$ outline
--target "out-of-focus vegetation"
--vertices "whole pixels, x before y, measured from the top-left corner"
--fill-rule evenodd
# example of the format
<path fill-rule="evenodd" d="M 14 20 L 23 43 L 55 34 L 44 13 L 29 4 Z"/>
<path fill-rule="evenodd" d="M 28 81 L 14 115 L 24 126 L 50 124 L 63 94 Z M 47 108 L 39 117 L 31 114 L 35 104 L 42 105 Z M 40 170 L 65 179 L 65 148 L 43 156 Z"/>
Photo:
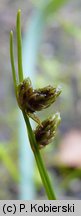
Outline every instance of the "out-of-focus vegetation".
<path fill-rule="evenodd" d="M 43 111 L 42 114 L 39 113 L 41 119 L 45 119 L 48 115 L 54 113 L 58 109 L 61 114 L 62 121 L 54 143 L 51 144 L 42 152 L 47 166 L 52 176 L 53 182 L 56 186 L 56 191 L 60 197 L 81 199 L 81 153 L 81 139 L 79 138 L 81 133 L 81 21 L 81 1 L 72 0 L 70 1 L 59 0 L 37 1 L 32 0 L 32 2 L 28 1 L 23 3 L 20 0 L 16 2 L 5 0 L 0 2 L 0 13 L 1 19 L 0 23 L 1 27 L 1 33 L 0 46 L 1 44 L 0 59 L 1 72 L 0 79 L 0 144 L 0 162 L 0 199 L 17 199 L 18 195 L 18 181 L 19 177 L 18 160 L 18 127 L 18 117 L 16 108 L 16 104 L 12 87 L 11 69 L 9 64 L 8 47 L 9 42 L 8 39 L 10 29 L 15 26 L 15 16 L 18 8 L 22 8 L 22 13 L 23 33 L 25 34 L 26 21 L 28 22 L 27 27 L 29 30 L 31 22 L 31 28 L 28 32 L 29 37 L 32 42 L 31 46 L 32 48 L 29 53 L 27 49 L 27 59 L 29 58 L 31 72 L 35 74 L 35 85 L 38 87 L 42 87 L 49 84 L 62 86 L 62 93 L 57 103 L 46 111 Z M 34 181 L 37 192 L 37 198 L 44 196 L 44 194 L 38 172 L 35 167 Z M 67 163 L 63 156 L 68 154 Z M 70 152 L 72 160 L 69 158 Z M 72 147 L 74 142 L 75 149 Z M 76 138 L 74 136 L 77 132 Z M 68 135 L 70 131 L 71 135 Z M 33 29 L 35 25 L 34 32 Z"/>

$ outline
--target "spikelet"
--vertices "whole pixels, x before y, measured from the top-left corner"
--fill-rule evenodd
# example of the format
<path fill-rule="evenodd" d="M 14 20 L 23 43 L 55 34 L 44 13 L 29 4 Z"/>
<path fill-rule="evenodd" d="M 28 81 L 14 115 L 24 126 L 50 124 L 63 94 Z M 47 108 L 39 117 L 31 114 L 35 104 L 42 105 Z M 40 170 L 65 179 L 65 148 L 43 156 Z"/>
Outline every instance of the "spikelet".
<path fill-rule="evenodd" d="M 56 130 L 61 120 L 60 115 L 61 114 L 57 113 L 56 114 L 51 117 L 50 117 L 42 122 L 42 127 L 38 125 L 36 128 L 36 130 L 34 132 L 36 140 L 39 146 L 39 150 L 40 149 L 44 147 L 50 143 L 51 143 L 55 136 L 56 132 Z"/>
<path fill-rule="evenodd" d="M 55 88 L 50 85 L 47 86 L 43 88 L 36 89 L 34 90 L 32 86 L 31 81 L 28 77 L 27 79 L 23 80 L 23 82 L 18 85 L 17 90 L 17 98 L 19 106 L 19 107 L 27 113 L 33 113 L 37 111 L 41 111 L 42 109 L 46 109 L 48 107 L 54 102 L 55 102 L 57 98 L 60 94 L 61 93 L 61 89 L 59 88 Z"/>

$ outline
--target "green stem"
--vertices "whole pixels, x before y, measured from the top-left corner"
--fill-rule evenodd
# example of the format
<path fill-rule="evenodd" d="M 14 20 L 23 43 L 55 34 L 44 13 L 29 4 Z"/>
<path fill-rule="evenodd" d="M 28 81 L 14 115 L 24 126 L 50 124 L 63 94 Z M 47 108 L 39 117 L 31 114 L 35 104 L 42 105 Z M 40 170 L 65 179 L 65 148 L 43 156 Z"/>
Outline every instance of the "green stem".
<path fill-rule="evenodd" d="M 14 58 L 13 45 L 13 31 L 11 31 L 10 34 L 10 56 L 11 62 L 12 72 L 14 84 L 15 93 L 16 95 L 16 89 L 17 83 L 16 76 L 16 72 L 15 67 Z"/>
<path fill-rule="evenodd" d="M 36 160 L 40 175 L 46 191 L 47 195 L 49 200 L 56 200 L 55 194 L 54 194 L 52 186 L 48 175 L 46 169 L 42 160 L 42 158 L 40 152 L 38 148 L 37 141 L 36 143 L 35 137 L 32 130 L 29 119 L 25 113 L 24 111 L 23 114 L 27 128 L 29 138 L 31 146 L 32 149 Z"/>
<path fill-rule="evenodd" d="M 18 67 L 19 81 L 22 82 L 23 80 L 23 73 L 22 60 L 22 46 L 21 33 L 21 19 L 20 21 L 21 14 L 21 10 L 18 10 L 16 24 L 17 40 L 17 46 L 18 60 Z"/>
<path fill-rule="evenodd" d="M 31 147 L 33 151 L 36 161 L 39 171 L 41 178 L 43 183 L 49 200 L 56 200 L 55 194 L 54 194 L 52 186 L 50 182 L 50 180 L 45 167 L 43 163 L 41 155 L 38 148 L 38 145 L 35 138 L 30 122 L 28 117 L 24 111 L 22 111 L 26 125 L 28 133 L 28 135 Z M 17 42 L 18 58 L 18 68 L 19 82 L 22 82 L 23 81 L 23 77 L 22 60 L 22 52 L 21 37 L 21 33 L 20 16 L 21 12 L 22 11 L 18 10 L 17 17 L 16 27 L 17 31 Z M 12 53 L 13 49 L 13 39 L 12 41 L 13 37 L 13 34 L 11 33 L 10 41 L 10 45 L 11 61 L 13 68 L 12 66 L 13 72 L 13 76 L 15 87 L 17 87 L 16 80 L 16 76 L 14 64 L 13 51 Z"/>

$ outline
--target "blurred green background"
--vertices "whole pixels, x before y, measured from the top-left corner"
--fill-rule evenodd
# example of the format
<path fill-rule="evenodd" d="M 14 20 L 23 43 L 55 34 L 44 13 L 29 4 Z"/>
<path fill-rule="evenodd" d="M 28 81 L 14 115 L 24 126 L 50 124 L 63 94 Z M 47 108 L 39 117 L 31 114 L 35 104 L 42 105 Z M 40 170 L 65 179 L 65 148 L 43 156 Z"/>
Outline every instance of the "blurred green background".
<path fill-rule="evenodd" d="M 16 17 L 17 11 L 20 7 L 22 14 L 21 20 L 22 26 L 23 54 L 23 65 L 25 77 L 30 76 L 35 88 L 43 87 L 50 84 L 54 86 L 61 85 L 62 87 L 62 92 L 56 103 L 46 110 L 38 113 L 41 120 L 58 111 L 61 113 L 61 118 L 62 120 L 56 135 L 54 142 L 41 151 L 42 154 L 56 191 L 57 198 L 62 199 L 81 199 L 81 0 L 49 0 L 41 1 L 33 0 L 29 1 L 13 0 L 1 0 L 0 3 L 0 199 L 46 199 L 46 197 L 41 181 L 33 156 L 30 147 L 26 148 L 27 144 L 29 145 L 27 138 L 25 138 L 25 125 L 23 125 L 22 118 L 16 102 L 13 85 L 9 53 L 9 33 L 11 29 L 14 31 L 14 44 L 15 62 L 17 67 L 16 38 Z M 35 128 L 34 121 L 31 125 Z"/>

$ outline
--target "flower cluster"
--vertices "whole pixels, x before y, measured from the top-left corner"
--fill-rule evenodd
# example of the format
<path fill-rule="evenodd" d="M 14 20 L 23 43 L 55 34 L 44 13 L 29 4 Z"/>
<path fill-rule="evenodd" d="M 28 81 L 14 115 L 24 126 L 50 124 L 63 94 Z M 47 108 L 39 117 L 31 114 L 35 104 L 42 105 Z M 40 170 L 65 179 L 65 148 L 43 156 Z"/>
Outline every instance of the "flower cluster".
<path fill-rule="evenodd" d="M 32 84 L 30 78 L 26 78 L 28 79 L 24 79 L 17 87 L 17 99 L 19 106 L 21 110 L 25 111 L 26 114 L 38 123 L 38 125 L 35 131 L 34 132 L 37 142 L 39 146 L 39 148 L 41 148 L 45 146 L 51 142 L 54 138 L 55 137 L 56 129 L 60 120 L 60 115 L 57 113 L 51 117 L 47 119 L 42 122 L 40 122 L 40 120 L 35 114 L 36 111 L 40 111 L 48 107 L 54 102 L 55 102 L 57 98 L 60 94 L 61 92 L 61 88 L 55 88 L 50 85 L 46 86 L 47 87 L 37 89 L 33 89 Z"/>
<path fill-rule="evenodd" d="M 31 82 L 32 81 L 28 78 L 23 81 L 23 82 L 18 85 L 17 90 L 17 98 L 19 106 L 23 111 L 24 109 L 27 113 L 29 113 L 27 112 L 32 113 L 36 111 L 41 111 L 41 110 L 46 108 L 50 106 L 53 102 L 55 102 L 57 97 L 60 95 L 61 91 L 60 86 L 59 88 L 55 88 L 51 86 L 50 85 L 43 88 L 35 89 L 33 89 Z"/>
<path fill-rule="evenodd" d="M 42 122 L 42 127 L 38 125 L 36 128 L 36 130 L 34 131 L 37 142 L 39 146 L 39 150 L 40 149 L 44 147 L 50 143 L 54 139 L 56 132 L 56 130 L 61 120 L 60 115 L 61 114 L 57 113 L 56 114 L 51 117 L 50 117 Z"/>

